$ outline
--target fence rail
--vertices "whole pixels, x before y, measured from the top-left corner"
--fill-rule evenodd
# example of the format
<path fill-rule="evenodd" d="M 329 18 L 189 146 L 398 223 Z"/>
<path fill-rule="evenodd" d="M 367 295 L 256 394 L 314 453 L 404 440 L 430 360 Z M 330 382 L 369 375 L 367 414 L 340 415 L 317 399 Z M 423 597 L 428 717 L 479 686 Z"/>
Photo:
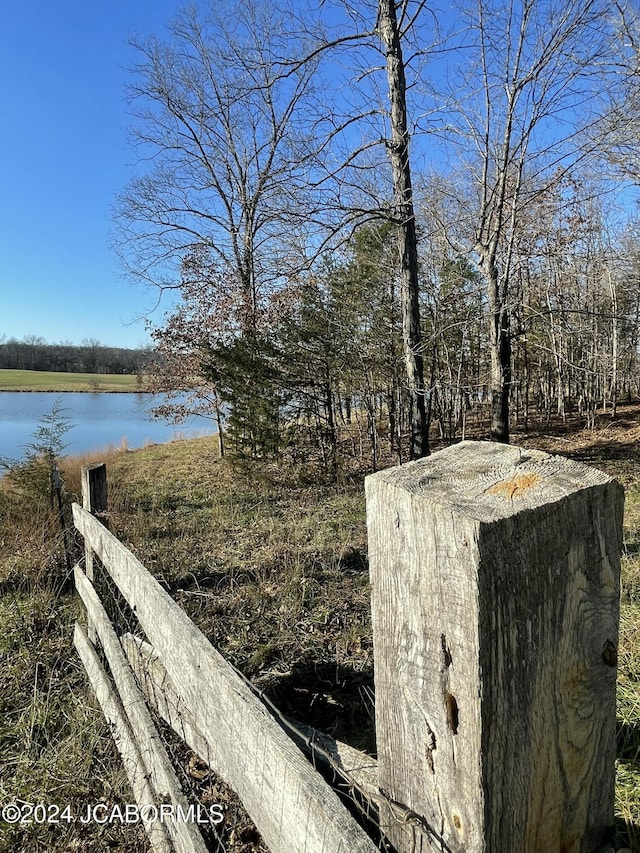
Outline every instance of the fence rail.
<path fill-rule="evenodd" d="M 176 696 L 177 729 L 189 733 L 189 740 L 209 766 L 235 790 L 271 851 L 321 853 L 370 853 L 379 849 L 352 817 L 338 797 L 251 690 L 132 553 L 87 510 L 74 503 L 74 523 L 137 617 L 154 657 L 161 661 L 166 675 L 160 694 Z M 85 633 L 78 626 L 75 641 L 107 719 L 116 726 L 118 743 L 136 796 L 143 803 L 180 802 L 157 735 L 120 640 L 116 637 L 92 584 L 80 567 L 75 567 L 76 585 L 87 608 L 88 618 L 107 657 L 120 699 L 105 687 L 109 681 Z M 150 838 L 155 850 L 168 850 L 163 833 L 153 823 Z M 192 836 L 170 838 L 178 851 L 198 849 Z M 130 656 L 134 647 L 131 637 L 123 639 Z M 192 826 L 168 822 L 165 826 Z M 362 754 L 360 764 L 371 762 Z"/>
<path fill-rule="evenodd" d="M 615 743 L 615 674 L 619 613 L 619 573 L 623 494 L 615 480 L 586 466 L 539 452 L 481 442 L 463 442 L 422 461 L 371 475 L 366 481 L 375 663 L 377 760 L 287 720 L 226 661 L 137 559 L 94 515 L 91 496 L 97 496 L 99 514 L 106 510 L 105 466 L 93 466 L 85 472 L 84 507 L 73 505 L 74 524 L 85 540 L 86 572 L 75 566 L 76 587 L 87 609 L 88 632 L 76 626 L 75 643 L 120 748 L 135 796 L 140 803 L 188 805 L 154 722 L 157 714 L 237 793 L 272 853 L 369 853 L 392 844 L 399 853 L 441 851 L 448 853 L 595 853 L 606 847 L 613 822 Z M 115 631 L 90 575 L 97 561 L 117 587 L 137 621 L 137 630 Z M 153 850 L 197 851 L 207 849 L 193 824 L 148 822 Z M 303 753 L 332 770 L 362 809 L 376 814 L 383 841 L 377 843 L 355 820 L 338 795 Z"/>

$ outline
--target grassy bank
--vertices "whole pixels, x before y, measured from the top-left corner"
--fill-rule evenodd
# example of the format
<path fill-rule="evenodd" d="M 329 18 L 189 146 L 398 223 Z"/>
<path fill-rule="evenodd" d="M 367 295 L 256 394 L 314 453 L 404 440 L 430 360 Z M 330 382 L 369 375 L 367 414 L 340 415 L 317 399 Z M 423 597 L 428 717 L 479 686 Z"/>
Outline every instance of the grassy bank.
<path fill-rule="evenodd" d="M 54 804 L 80 811 L 84 804 L 103 801 L 125 803 L 132 797 L 109 731 L 86 687 L 86 677 L 71 645 L 72 626 L 81 613 L 75 597 L 64 590 L 66 569 L 57 519 L 50 507 L 49 495 L 28 490 L 21 493 L 5 477 L 0 486 L 0 804 L 17 802 Z M 34 852 L 112 850 L 124 853 L 140 853 L 147 848 L 143 835 L 133 826 L 124 831 L 118 825 L 81 825 L 63 822 L 55 824 L 10 825 L 0 823 L 0 851 Z"/>
<path fill-rule="evenodd" d="M 0 391 L 8 391 L 73 392 L 131 392 L 144 390 L 137 377 L 133 375 L 58 372 L 23 370 L 16 370 L 0 369 Z"/>
<path fill-rule="evenodd" d="M 275 699 L 284 712 L 373 749 L 372 680 L 368 581 L 364 556 L 364 504 L 360 487 L 339 490 L 302 481 L 285 482 L 280 472 L 263 468 L 242 474 L 218 459 L 214 437 L 150 447 L 131 453 L 111 451 L 107 460 L 110 485 L 110 525 L 155 574 L 223 653 Z M 74 597 L 61 591 L 64 569 L 61 542 L 45 498 L 25 503 L 6 486 L 0 493 L 0 553 L 0 649 L 5 666 L 0 676 L 0 803 L 19 798 L 28 802 L 73 803 L 79 811 L 103 799 L 110 804 L 131 801 L 108 729 L 88 689 L 71 642 L 73 623 L 80 613 Z M 130 827 L 86 825 L 78 835 L 78 827 L 0 827 L 0 851 L 47 851 L 112 849 L 140 853 L 148 847 Z M 229 815 L 223 830 L 223 842 L 228 853 L 265 850 L 227 793 L 216 788 L 216 801 L 227 802 Z M 71 496 L 78 498 L 80 465 L 91 458 L 68 460 L 62 471 Z"/>
<path fill-rule="evenodd" d="M 131 453 L 111 451 L 107 460 L 110 489 L 110 527 L 158 578 L 223 654 L 268 694 L 284 712 L 365 750 L 374 750 L 372 653 L 364 507 L 361 478 L 339 488 L 320 483 L 311 471 L 277 469 L 265 465 L 243 471 L 218 458 L 214 437 L 149 447 Z M 71 643 L 72 625 L 79 611 L 74 597 L 61 591 L 64 568 L 56 525 L 45 499 L 26 499 L 0 491 L 0 650 L 4 667 L 0 673 L 0 799 L 85 804 L 127 802 L 130 798 L 108 730 L 90 694 Z M 640 437 L 640 411 L 630 410 L 592 432 L 572 432 L 567 425 L 514 439 L 520 443 L 574 456 L 618 476 L 627 489 L 618 700 L 619 741 L 617 798 L 618 842 L 640 852 L 640 460 L 634 450 Z M 0 837 L 0 850 L 49 851 L 106 849 L 139 853 L 147 848 L 136 828 L 90 824 L 83 827 L 12 827 Z M 228 852 L 263 850 L 239 815 L 225 824 L 223 841 Z M 71 496 L 78 496 L 80 466 L 87 458 L 68 460 L 63 473 Z"/>

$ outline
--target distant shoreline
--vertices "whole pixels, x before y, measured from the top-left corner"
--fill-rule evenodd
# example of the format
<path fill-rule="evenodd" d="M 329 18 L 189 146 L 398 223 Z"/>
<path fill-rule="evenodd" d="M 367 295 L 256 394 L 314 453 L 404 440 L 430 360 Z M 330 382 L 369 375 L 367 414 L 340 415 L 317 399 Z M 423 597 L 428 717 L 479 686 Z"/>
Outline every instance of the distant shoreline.
<path fill-rule="evenodd" d="M 102 388 L 97 388 L 93 389 L 89 388 L 53 388 L 49 389 L 45 388 L 22 388 L 0 387 L 0 394 L 5 393 L 48 393 L 55 394 L 78 393 L 96 394 L 103 393 L 111 394 L 114 393 L 126 393 L 151 394 L 155 393 L 145 389 L 137 389 L 115 388 L 108 389 Z"/>

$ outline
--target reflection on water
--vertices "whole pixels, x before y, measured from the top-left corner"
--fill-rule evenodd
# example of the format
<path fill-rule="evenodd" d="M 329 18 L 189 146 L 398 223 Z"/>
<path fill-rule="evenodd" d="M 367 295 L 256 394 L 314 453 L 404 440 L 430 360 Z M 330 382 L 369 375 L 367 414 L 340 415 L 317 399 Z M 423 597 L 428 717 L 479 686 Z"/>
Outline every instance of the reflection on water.
<path fill-rule="evenodd" d="M 179 426 L 153 418 L 149 412 L 163 401 L 161 396 L 135 393 L 92 393 L 0 392 L 0 458 L 18 459 L 22 457 L 25 445 L 33 440 L 33 434 L 43 416 L 48 415 L 57 402 L 62 408 L 62 416 L 72 426 L 63 439 L 67 445 L 65 453 L 82 453 L 125 442 L 131 449 L 149 443 L 162 443 L 177 437 L 193 437 L 217 432 L 213 422 L 203 417 L 192 417 Z"/>

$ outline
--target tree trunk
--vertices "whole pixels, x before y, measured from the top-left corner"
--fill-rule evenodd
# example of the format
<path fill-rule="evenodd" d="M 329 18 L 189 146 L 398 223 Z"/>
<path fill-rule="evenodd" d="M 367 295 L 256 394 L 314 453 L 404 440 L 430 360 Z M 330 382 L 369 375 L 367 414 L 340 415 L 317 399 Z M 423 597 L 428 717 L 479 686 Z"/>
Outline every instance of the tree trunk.
<path fill-rule="evenodd" d="M 385 48 L 390 107 L 391 138 L 386 143 L 392 169 L 394 189 L 394 217 L 397 224 L 401 274 L 401 309 L 404 353 L 410 402 L 411 459 L 430 455 L 426 414 L 419 300 L 417 240 L 410 168 L 406 102 L 406 83 L 400 33 L 398 27 L 395 0 L 379 0 L 377 30 Z"/>
<path fill-rule="evenodd" d="M 221 408 L 217 401 L 215 407 L 216 420 L 218 428 L 219 446 L 219 455 L 221 459 L 225 457 L 226 446 L 223 432 L 222 419 Z"/>
<path fill-rule="evenodd" d="M 509 400 L 511 381 L 511 348 L 509 316 L 506 306 L 502 306 L 494 320 L 494 337 L 491 350 L 491 440 L 503 443 L 509 443 L 510 438 L 509 421 Z"/>
<path fill-rule="evenodd" d="M 612 405 L 612 417 L 615 417 L 617 413 L 618 393 L 618 357 L 619 331 L 617 291 L 610 268 L 607 275 L 611 294 L 612 318 L 612 350 L 611 354 L 612 362 L 610 386 L 610 397 Z"/>
<path fill-rule="evenodd" d="M 323 385 L 324 404 L 327 424 L 326 432 L 329 448 L 329 459 L 328 472 L 333 480 L 337 480 L 338 469 L 337 458 L 337 437 L 333 397 L 333 392 L 330 378 L 327 378 Z M 325 366 L 327 377 L 329 376 L 329 367 Z"/>
<path fill-rule="evenodd" d="M 510 436 L 509 427 L 509 398 L 511 382 L 511 349 L 510 318 L 505 296 L 506 287 L 500 288 L 498 280 L 498 273 L 495 263 L 484 257 L 480 263 L 488 282 L 490 329 L 491 384 L 491 424 L 490 435 L 492 442 L 509 443 Z"/>

